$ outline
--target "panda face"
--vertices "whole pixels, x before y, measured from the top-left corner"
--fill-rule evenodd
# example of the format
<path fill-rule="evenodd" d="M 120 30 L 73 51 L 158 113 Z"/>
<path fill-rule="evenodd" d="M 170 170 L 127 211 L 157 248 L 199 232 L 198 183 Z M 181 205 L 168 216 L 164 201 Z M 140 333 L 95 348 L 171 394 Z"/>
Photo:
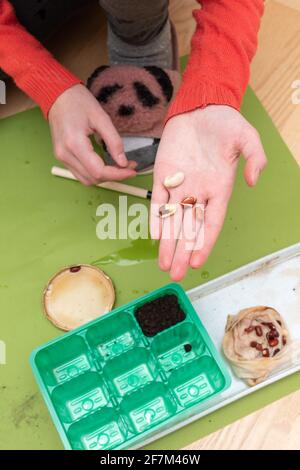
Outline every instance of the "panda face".
<path fill-rule="evenodd" d="M 88 81 L 88 87 L 111 118 L 114 124 L 120 133 L 127 134 L 147 133 L 150 130 L 158 126 L 162 125 L 167 109 L 169 103 L 174 93 L 174 87 L 171 79 L 167 73 L 158 67 L 141 67 L 122 65 L 109 67 L 107 66 L 101 67 L 95 71 Z"/>

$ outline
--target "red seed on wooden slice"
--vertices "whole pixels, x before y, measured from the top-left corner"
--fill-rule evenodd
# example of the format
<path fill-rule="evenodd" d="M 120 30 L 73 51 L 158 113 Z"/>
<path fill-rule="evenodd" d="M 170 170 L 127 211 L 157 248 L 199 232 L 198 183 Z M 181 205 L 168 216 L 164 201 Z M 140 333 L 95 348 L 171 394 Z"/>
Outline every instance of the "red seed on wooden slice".
<path fill-rule="evenodd" d="M 256 347 L 258 343 L 256 341 L 252 341 L 251 343 L 250 341 L 250 347 L 255 348 L 256 348 Z"/>
<path fill-rule="evenodd" d="M 262 351 L 263 349 L 263 348 L 262 344 L 258 343 L 257 342 L 256 348 L 258 351 Z"/>
<path fill-rule="evenodd" d="M 74 266 L 70 267 L 70 272 L 73 273 L 79 272 L 81 270 L 81 266 L 79 264 L 78 266 Z"/>
<path fill-rule="evenodd" d="M 280 349 L 276 348 L 278 349 L 275 349 L 273 353 L 273 357 L 280 352 Z"/>
<path fill-rule="evenodd" d="M 286 345 L 286 341 L 287 343 L 286 338 L 285 336 L 284 336 L 282 336 L 282 344 L 285 345 Z"/>

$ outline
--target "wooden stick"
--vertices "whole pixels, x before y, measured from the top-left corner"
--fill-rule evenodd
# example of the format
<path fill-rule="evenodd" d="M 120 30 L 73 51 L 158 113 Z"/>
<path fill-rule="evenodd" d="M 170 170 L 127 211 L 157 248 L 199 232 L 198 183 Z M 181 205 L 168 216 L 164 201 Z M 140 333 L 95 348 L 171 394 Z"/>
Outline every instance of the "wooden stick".
<path fill-rule="evenodd" d="M 151 199 L 152 192 L 146 189 L 133 186 L 117 182 L 106 182 L 97 185 L 97 187 L 114 191 L 146 199 Z M 68 170 L 64 168 L 53 166 L 51 170 L 52 175 L 61 177 L 73 180 L 78 181 L 76 177 Z"/>

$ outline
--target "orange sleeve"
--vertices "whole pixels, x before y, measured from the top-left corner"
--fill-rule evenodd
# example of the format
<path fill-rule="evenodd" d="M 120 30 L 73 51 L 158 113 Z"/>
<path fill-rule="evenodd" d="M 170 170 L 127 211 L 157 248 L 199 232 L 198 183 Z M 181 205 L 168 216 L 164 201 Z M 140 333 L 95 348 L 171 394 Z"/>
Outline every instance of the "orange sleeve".
<path fill-rule="evenodd" d="M 13 8 L 9 1 L 5 0 L 0 0 L 0 66 L 8 75 L 12 77 L 18 87 L 33 99 L 41 108 L 46 118 L 49 111 L 56 98 L 64 91 L 72 86 L 82 82 L 77 77 L 67 70 L 43 47 L 41 43 L 34 38 L 18 21 Z"/>
<path fill-rule="evenodd" d="M 196 31 L 192 39 L 191 52 L 181 86 L 169 109 L 167 119 L 173 116 L 212 104 L 228 105 L 239 110 L 249 80 L 250 70 L 250 63 L 257 49 L 257 38 L 260 22 L 264 9 L 264 0 L 201 0 L 202 8 L 195 10 L 193 14 L 196 21 Z"/>

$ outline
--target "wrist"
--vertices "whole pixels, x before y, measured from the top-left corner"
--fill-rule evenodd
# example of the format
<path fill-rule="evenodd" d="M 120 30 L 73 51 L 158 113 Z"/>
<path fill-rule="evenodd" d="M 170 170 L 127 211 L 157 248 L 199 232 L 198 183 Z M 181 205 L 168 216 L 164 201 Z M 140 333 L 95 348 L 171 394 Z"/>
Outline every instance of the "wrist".
<path fill-rule="evenodd" d="M 53 58 L 50 56 L 47 60 L 39 64 L 34 71 L 31 69 L 30 73 L 26 74 L 20 79 L 16 81 L 17 85 L 31 97 L 40 107 L 47 120 L 49 111 L 55 101 L 64 91 L 73 86 L 81 83 L 81 80 L 66 69 Z"/>
<path fill-rule="evenodd" d="M 191 81 L 182 84 L 176 96 L 172 102 L 167 113 L 166 122 L 171 118 L 177 115 L 193 111 L 197 109 L 203 109 L 209 106 L 214 105 L 228 106 L 239 111 L 241 104 L 239 98 L 235 95 L 233 91 L 218 84 L 210 84 L 205 82 L 195 83 L 195 79 Z"/>

